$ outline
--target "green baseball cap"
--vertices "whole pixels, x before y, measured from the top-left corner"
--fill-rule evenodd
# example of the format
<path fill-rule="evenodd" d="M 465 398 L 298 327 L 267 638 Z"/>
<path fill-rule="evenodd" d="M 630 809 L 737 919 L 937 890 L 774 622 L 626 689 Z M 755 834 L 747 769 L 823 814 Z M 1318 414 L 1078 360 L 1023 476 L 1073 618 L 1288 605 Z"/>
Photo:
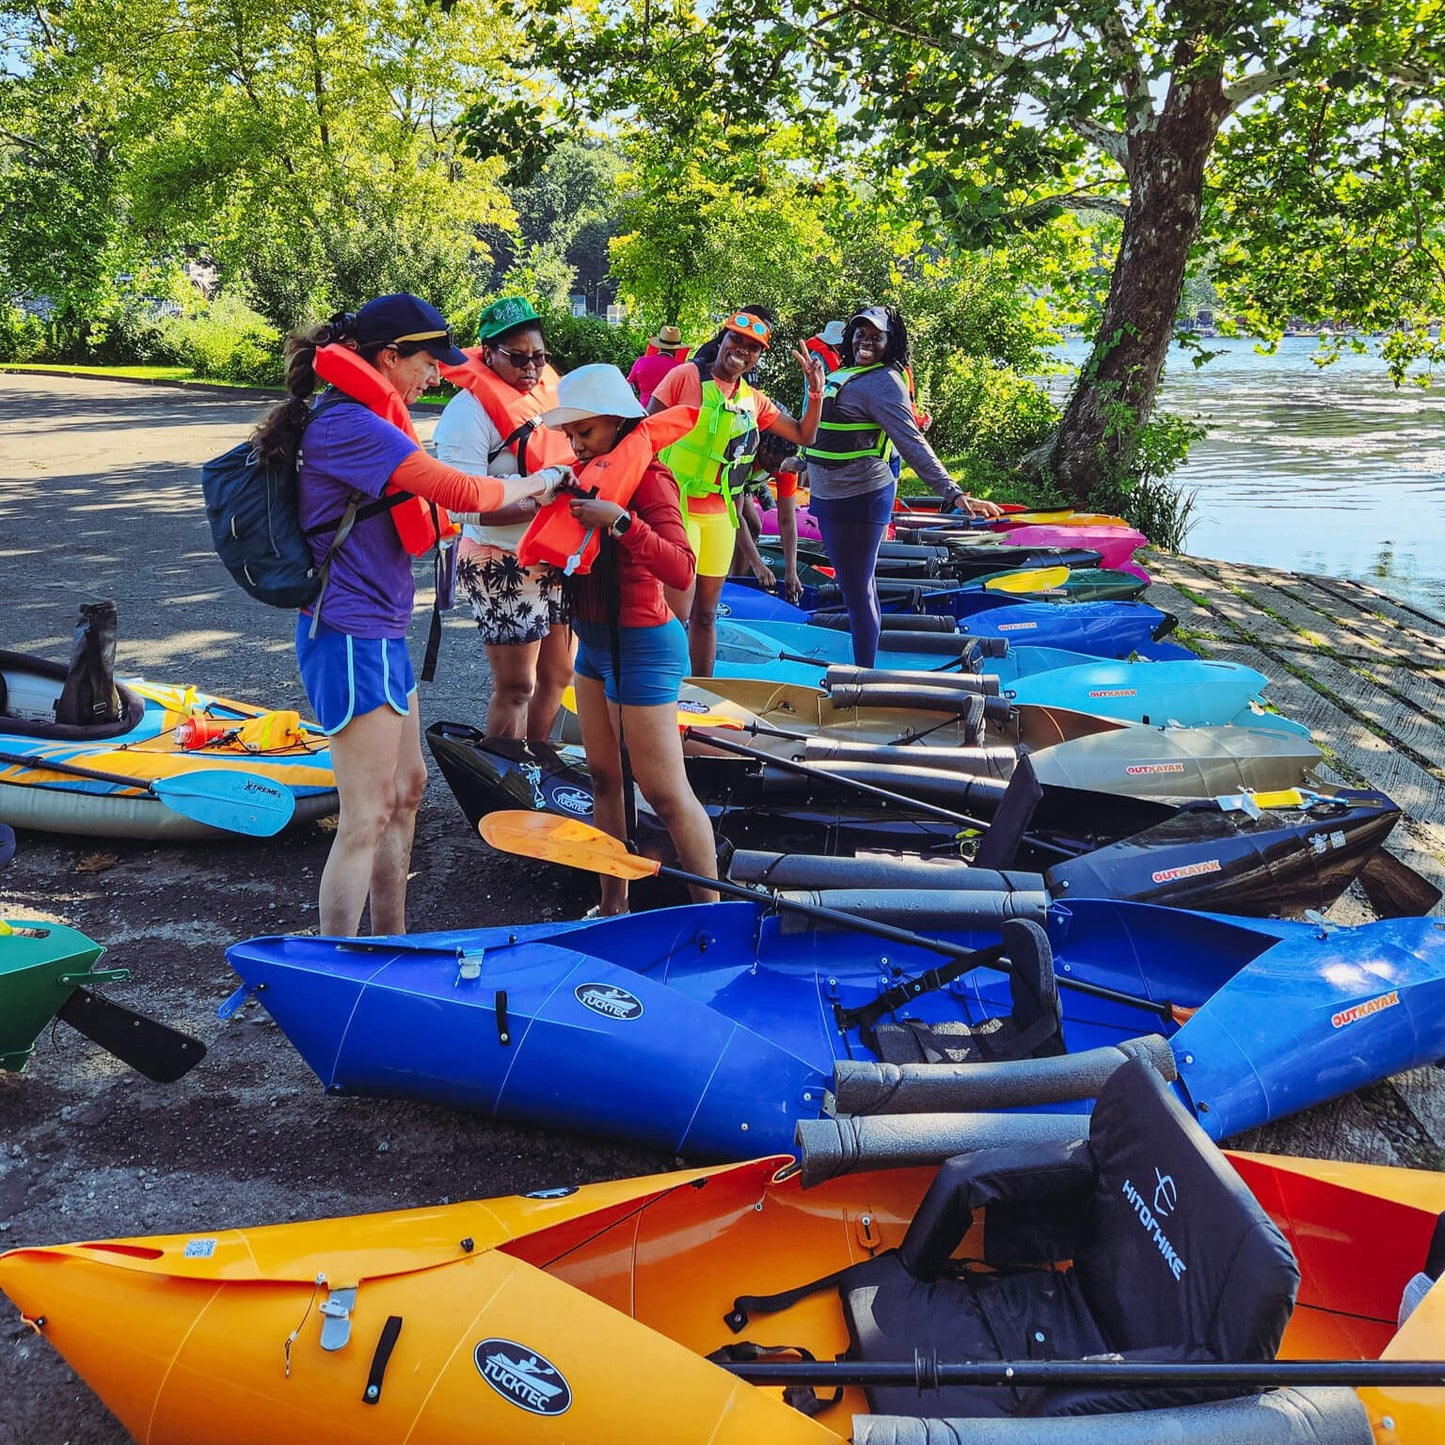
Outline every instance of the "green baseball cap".
<path fill-rule="evenodd" d="M 528 299 L 518 296 L 500 298 L 487 307 L 480 315 L 477 336 L 478 342 L 487 342 L 527 323 L 540 323 L 541 319 Z"/>

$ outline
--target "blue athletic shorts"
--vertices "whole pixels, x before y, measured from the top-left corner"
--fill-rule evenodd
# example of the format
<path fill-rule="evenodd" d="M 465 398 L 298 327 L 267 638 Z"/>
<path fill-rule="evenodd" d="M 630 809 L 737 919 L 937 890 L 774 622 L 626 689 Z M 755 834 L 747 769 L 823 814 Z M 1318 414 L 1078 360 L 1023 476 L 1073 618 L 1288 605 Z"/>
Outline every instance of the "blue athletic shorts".
<path fill-rule="evenodd" d="M 319 624 L 315 638 L 310 637 L 312 618 L 299 612 L 295 640 L 298 665 L 310 705 L 326 735 L 336 734 L 354 719 L 386 705 L 405 717 L 417 685 L 405 639 L 363 639 Z"/>
<path fill-rule="evenodd" d="M 621 627 L 620 636 L 621 686 L 613 674 L 613 631 L 608 625 L 573 621 L 579 643 L 574 666 L 578 675 L 603 682 L 608 700 L 628 706 L 672 705 L 677 702 L 680 686 L 689 666 L 687 635 L 675 617 L 662 625 L 645 627 Z"/>

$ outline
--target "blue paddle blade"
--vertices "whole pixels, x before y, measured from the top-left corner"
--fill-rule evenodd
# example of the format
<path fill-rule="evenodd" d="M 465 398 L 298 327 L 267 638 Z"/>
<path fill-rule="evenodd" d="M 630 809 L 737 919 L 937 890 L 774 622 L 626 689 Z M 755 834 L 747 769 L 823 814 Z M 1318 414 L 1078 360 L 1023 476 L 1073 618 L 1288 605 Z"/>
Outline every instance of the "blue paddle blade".
<path fill-rule="evenodd" d="M 13 831 L 9 826 L 0 824 L 0 867 L 9 862 L 13 857 L 15 850 L 15 837 Z"/>
<path fill-rule="evenodd" d="M 278 833 L 291 821 L 295 810 L 295 796 L 286 788 L 254 773 L 228 769 L 207 769 L 156 780 L 150 787 L 154 795 L 177 813 L 216 828 L 249 836 L 266 837 Z"/>

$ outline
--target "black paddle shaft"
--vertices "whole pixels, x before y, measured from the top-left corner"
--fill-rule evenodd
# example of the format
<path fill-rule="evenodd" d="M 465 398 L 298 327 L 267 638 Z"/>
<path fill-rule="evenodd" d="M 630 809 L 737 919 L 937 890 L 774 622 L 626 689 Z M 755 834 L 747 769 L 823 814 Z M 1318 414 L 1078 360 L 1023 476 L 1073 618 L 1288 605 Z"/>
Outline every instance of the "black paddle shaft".
<path fill-rule="evenodd" d="M 841 928 L 865 933 L 896 944 L 917 947 L 975 967 L 989 967 L 1007 975 L 1012 972 L 998 947 L 976 950 L 839 910 L 786 898 L 727 880 L 712 878 L 659 864 L 657 874 L 690 886 L 757 903 L 768 902 L 778 911 L 790 912 Z M 1170 1005 L 1072 978 L 1056 977 L 1059 986 L 1108 1001 L 1146 1010 L 1169 1020 L 1174 1016 Z"/>
<path fill-rule="evenodd" d="M 1208 1362 L 1138 1363 L 1104 1359 L 1089 1361 L 1042 1361 L 946 1362 L 931 1353 L 916 1352 L 913 1361 L 724 1362 L 721 1368 L 757 1386 L 817 1386 L 916 1387 L 920 1392 L 955 1386 L 1170 1389 L 1222 1386 L 1249 1389 L 1293 1385 L 1445 1387 L 1445 1361 L 1373 1360 L 1251 1362 L 1240 1364 Z"/>
<path fill-rule="evenodd" d="M 153 791 L 153 783 L 144 778 L 135 777 L 94 769 L 70 763 L 28 755 L 23 755 L 0 752 L 0 763 L 20 766 L 32 771 L 45 771 L 59 773 L 131 787 L 143 791 Z"/>

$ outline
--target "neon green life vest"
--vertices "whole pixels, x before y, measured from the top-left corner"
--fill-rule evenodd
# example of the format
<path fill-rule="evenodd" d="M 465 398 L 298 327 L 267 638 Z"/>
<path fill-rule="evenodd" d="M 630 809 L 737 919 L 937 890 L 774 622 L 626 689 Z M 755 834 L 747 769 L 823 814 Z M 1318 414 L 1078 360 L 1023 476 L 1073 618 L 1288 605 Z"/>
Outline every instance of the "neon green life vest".
<path fill-rule="evenodd" d="M 890 459 L 894 448 L 886 432 L 874 422 L 849 420 L 841 415 L 839 397 L 847 383 L 857 376 L 880 369 L 883 363 L 862 367 L 843 368 L 830 373 L 826 379 L 820 424 L 815 442 L 803 451 L 810 464 L 816 462 L 824 468 L 840 466 L 849 461 L 865 458 Z"/>
<path fill-rule="evenodd" d="M 687 518 L 689 498 L 720 493 L 724 498 L 730 522 L 736 528 L 738 521 L 734 493 L 745 485 L 759 441 L 756 394 L 741 378 L 732 399 L 725 397 L 711 376 L 702 379 L 699 418 L 694 428 L 681 439 L 659 452 L 659 459 L 671 470 L 679 485 L 683 518 Z"/>

